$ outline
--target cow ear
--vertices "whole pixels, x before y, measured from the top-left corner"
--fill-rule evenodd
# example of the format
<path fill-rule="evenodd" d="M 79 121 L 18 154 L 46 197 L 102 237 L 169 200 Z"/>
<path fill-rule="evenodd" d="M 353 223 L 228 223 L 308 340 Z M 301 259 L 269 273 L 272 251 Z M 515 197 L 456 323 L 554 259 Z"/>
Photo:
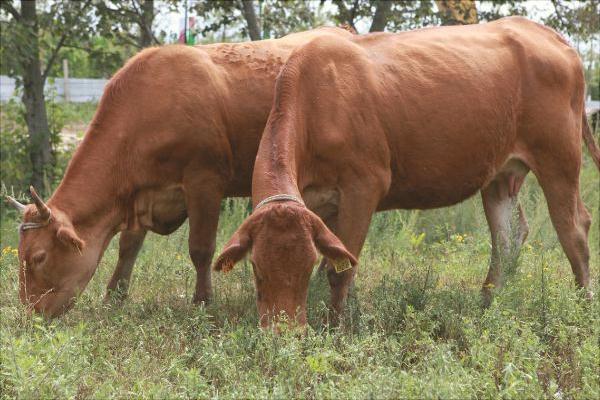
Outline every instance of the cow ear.
<path fill-rule="evenodd" d="M 320 218 L 315 217 L 313 223 L 313 236 L 315 245 L 320 252 L 332 262 L 338 272 L 344 271 L 342 265 L 348 265 L 348 261 L 351 266 L 357 265 L 357 260 L 346 248 L 339 238 L 330 231 Z"/>
<path fill-rule="evenodd" d="M 234 234 L 225 246 L 221 253 L 214 264 L 214 270 L 226 273 L 233 269 L 234 265 L 244 257 L 250 249 L 251 243 L 251 239 L 246 224 L 243 224 Z"/>
<path fill-rule="evenodd" d="M 81 252 L 86 243 L 81 239 L 78 236 L 72 228 L 63 226 L 58 229 L 57 233 L 57 237 L 60 241 L 66 245 L 71 246 L 78 251 Z"/>

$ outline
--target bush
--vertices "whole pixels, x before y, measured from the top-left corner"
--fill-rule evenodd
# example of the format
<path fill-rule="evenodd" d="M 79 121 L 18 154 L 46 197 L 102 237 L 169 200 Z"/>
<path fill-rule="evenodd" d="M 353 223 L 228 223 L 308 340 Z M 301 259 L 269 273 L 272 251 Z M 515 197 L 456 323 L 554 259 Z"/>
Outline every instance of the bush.
<path fill-rule="evenodd" d="M 2 107 L 3 111 L 0 115 L 0 161 L 1 165 L 0 172 L 0 182 L 7 187 L 20 187 L 22 183 L 30 181 L 31 163 L 28 152 L 28 141 L 22 103 L 11 100 Z"/>
<path fill-rule="evenodd" d="M 0 181 L 4 190 L 19 192 L 28 186 L 31 179 L 32 167 L 29 152 L 30 145 L 25 117 L 25 108 L 21 102 L 11 99 L 2 106 L 3 111 L 0 118 Z M 72 154 L 72 148 L 63 146 L 60 134 L 67 120 L 67 117 L 74 118 L 73 113 L 68 105 L 56 102 L 53 93 L 47 93 L 46 108 L 50 131 L 50 137 L 53 159 L 53 164 L 49 167 L 52 180 L 46 183 L 48 188 L 54 188 L 61 180 L 65 169 Z"/>

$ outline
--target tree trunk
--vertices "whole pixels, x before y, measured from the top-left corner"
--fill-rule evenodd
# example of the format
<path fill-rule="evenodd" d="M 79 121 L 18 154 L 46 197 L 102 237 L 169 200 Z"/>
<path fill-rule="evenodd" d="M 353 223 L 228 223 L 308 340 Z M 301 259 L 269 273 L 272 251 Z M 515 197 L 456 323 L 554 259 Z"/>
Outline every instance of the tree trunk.
<path fill-rule="evenodd" d="M 356 32 L 357 32 L 356 27 L 354 23 L 355 13 L 356 15 L 356 9 L 358 6 L 358 0 L 354 0 L 353 5 L 351 10 L 348 10 L 343 0 L 333 0 L 333 3 L 338 6 L 339 21 L 346 24 Z"/>
<path fill-rule="evenodd" d="M 261 40 L 261 34 L 254 7 L 254 1 L 250 0 L 242 0 L 243 10 L 243 14 L 245 19 L 247 23 L 248 31 L 250 37 L 252 41 Z"/>
<path fill-rule="evenodd" d="M 392 2 L 388 0 L 378 0 L 376 9 L 370 29 L 370 32 L 383 31 L 387 23 L 387 21 L 391 8 Z"/>
<path fill-rule="evenodd" d="M 36 9 L 36 1 L 21 0 L 21 15 L 22 23 L 25 27 L 26 41 L 30 49 L 26 54 L 26 58 L 22 60 L 23 74 L 23 101 L 26 111 L 26 122 L 28 130 L 30 147 L 29 149 L 32 168 L 31 184 L 39 191 L 45 193 L 47 189 L 44 184 L 45 177 L 50 181 L 52 157 L 49 127 L 45 104 L 44 89 L 45 80 L 42 73 L 39 55 L 38 28 Z"/>
<path fill-rule="evenodd" d="M 153 43 L 152 26 L 155 15 L 154 14 L 154 0 L 146 0 L 141 3 L 140 27 L 139 48 L 145 48 L 151 46 Z"/>
<path fill-rule="evenodd" d="M 457 25 L 474 24 L 478 23 L 478 18 L 475 0 L 434 0 L 437 6 L 442 20 L 442 25 Z"/>

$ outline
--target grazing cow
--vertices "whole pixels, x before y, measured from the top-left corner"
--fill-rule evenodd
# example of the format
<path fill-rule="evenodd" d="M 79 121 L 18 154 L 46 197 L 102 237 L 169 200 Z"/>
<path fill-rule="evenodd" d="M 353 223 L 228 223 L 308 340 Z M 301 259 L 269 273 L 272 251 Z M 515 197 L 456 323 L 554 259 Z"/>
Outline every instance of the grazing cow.
<path fill-rule="evenodd" d="M 194 299 L 196 303 L 208 300 L 211 292 L 210 265 L 213 252 L 221 200 L 224 196 L 249 196 L 253 164 L 261 135 L 272 103 L 275 79 L 282 65 L 294 48 L 324 34 L 342 37 L 352 34 L 340 28 L 322 28 L 311 31 L 289 35 L 281 39 L 237 44 L 220 44 L 190 47 L 176 45 L 145 50 L 130 60 L 110 81 L 100 102 L 99 107 L 58 188 L 46 204 L 31 190 L 34 205 L 24 206 L 11 199 L 14 205 L 24 211 L 19 248 L 21 301 L 48 316 L 56 316 L 72 305 L 74 296 L 83 290 L 96 270 L 99 260 L 112 237 L 121 230 L 119 261 L 108 287 L 109 291 L 126 292 L 134 261 L 148 230 L 161 234 L 173 233 L 189 216 L 190 223 L 189 246 L 191 259 L 198 273 Z"/>
<path fill-rule="evenodd" d="M 304 324 L 308 281 L 319 250 L 335 268 L 328 268 L 332 308 L 339 313 L 343 306 L 374 211 L 391 209 L 427 209 L 453 205 L 480 191 L 492 238 L 491 264 L 483 290 L 488 302 L 493 288 L 501 287 L 501 265 L 522 243 L 529 229 L 516 195 L 528 171 L 535 173 L 548 202 L 550 215 L 579 286 L 589 288 L 589 253 L 587 241 L 590 218 L 578 192 L 582 135 L 600 169 L 600 156 L 584 116 L 584 76 L 579 56 L 555 31 L 522 18 L 508 18 L 486 24 L 432 28 L 397 34 L 385 33 L 344 37 L 322 36 L 295 50 L 282 69 L 277 81 L 274 103 L 259 148 L 253 175 L 252 199 L 255 209 L 226 245 L 214 268 L 227 271 L 251 249 L 257 293 L 257 303 L 263 326 L 272 322 L 272 317 L 282 311 Z M 513 225 L 513 211 L 520 216 Z"/>

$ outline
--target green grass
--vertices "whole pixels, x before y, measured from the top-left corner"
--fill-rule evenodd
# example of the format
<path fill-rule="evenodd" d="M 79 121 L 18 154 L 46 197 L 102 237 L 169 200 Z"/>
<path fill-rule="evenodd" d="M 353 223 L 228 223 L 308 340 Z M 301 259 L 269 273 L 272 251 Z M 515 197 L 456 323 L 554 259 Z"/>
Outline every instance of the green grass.
<path fill-rule="evenodd" d="M 150 235 L 138 259 L 128 300 L 122 306 L 102 304 L 102 296 L 117 259 L 117 240 L 113 240 L 91 282 L 73 310 L 62 318 L 49 322 L 25 315 L 17 297 L 17 257 L 6 249 L 0 259 L 1 354 L 0 389 L 1 397 L 105 398 L 116 397 L 171 398 L 175 397 L 266 398 L 371 398 L 600 398 L 600 305 L 597 297 L 592 302 L 584 301 L 576 291 L 570 267 L 550 223 L 546 205 L 535 179 L 530 176 L 521 194 L 532 230 L 516 270 L 507 276 L 507 283 L 488 310 L 480 307 L 480 288 L 488 267 L 490 239 L 478 196 L 454 208 L 426 212 L 398 211 L 377 214 L 361 257 L 361 266 L 342 328 L 326 326 L 328 288 L 324 278 L 314 274 L 309 295 L 309 332 L 301 338 L 289 331 L 278 336 L 258 330 L 251 267 L 243 262 L 228 275 L 213 275 L 215 301 L 206 309 L 191 304 L 195 274 L 187 256 L 187 224 L 170 237 Z M 591 263 L 594 291 L 599 295 L 599 201 L 598 172 L 587 157 L 581 179 L 583 196 L 594 218 L 590 238 L 592 258 Z M 246 207 L 245 200 L 225 201 L 218 236 L 219 249 L 242 220 Z M 16 217 L 11 211 L 2 210 L 1 249 L 17 246 Z"/>
<path fill-rule="evenodd" d="M 98 103 L 96 102 L 90 102 L 74 103 L 70 102 L 68 103 L 59 103 L 60 107 L 65 123 L 76 123 L 89 124 L 97 109 Z"/>

